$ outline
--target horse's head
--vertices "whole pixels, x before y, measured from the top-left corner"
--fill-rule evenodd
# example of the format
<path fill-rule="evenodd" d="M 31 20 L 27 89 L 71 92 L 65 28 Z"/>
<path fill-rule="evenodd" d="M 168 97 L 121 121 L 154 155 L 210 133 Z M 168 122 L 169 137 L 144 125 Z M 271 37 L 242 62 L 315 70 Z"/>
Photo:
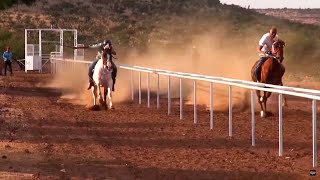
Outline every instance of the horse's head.
<path fill-rule="evenodd" d="M 102 56 L 103 62 L 103 66 L 106 67 L 110 72 L 112 68 L 112 64 L 110 58 L 111 60 L 111 55 L 109 54 L 105 54 Z"/>
<path fill-rule="evenodd" d="M 284 55 L 283 55 L 285 43 L 283 40 L 278 39 L 278 40 L 273 43 L 273 54 L 275 54 L 278 60 L 281 62 L 284 60 Z"/>

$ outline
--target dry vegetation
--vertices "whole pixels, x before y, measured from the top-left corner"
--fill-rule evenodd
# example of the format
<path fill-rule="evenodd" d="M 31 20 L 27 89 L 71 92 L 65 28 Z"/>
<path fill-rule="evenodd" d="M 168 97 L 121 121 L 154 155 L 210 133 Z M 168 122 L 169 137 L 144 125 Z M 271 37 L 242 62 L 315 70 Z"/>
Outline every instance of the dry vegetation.
<path fill-rule="evenodd" d="M 170 61 L 174 57 L 190 54 L 190 48 L 195 44 L 202 53 L 201 59 L 198 63 L 203 65 L 212 62 L 211 67 L 222 59 L 226 62 L 239 62 L 243 68 L 247 69 L 257 58 L 256 50 L 257 42 L 262 34 L 266 32 L 270 26 L 277 26 L 279 30 L 279 35 L 286 41 L 285 64 L 288 68 L 287 77 L 292 76 L 296 79 L 307 75 L 319 77 L 318 68 L 314 63 L 320 58 L 320 39 L 316 37 L 306 36 L 306 34 L 317 34 L 320 30 L 320 26 L 310 25 L 305 25 L 260 14 L 253 10 L 249 10 L 234 6 L 223 5 L 217 0 L 146 0 L 142 1 L 126 0 L 112 0 L 108 1 L 98 0 L 63 0 L 59 1 L 39 0 L 30 7 L 21 4 L 1 12 L 0 26 L 14 33 L 12 37 L 19 36 L 22 44 L 23 29 L 28 28 L 73 28 L 79 31 L 78 42 L 83 43 L 92 43 L 107 38 L 111 38 L 121 55 L 125 56 L 142 52 L 145 57 L 140 61 L 150 61 L 150 56 L 154 57 L 159 55 L 151 53 L 158 52 L 166 55 L 165 59 Z M 207 70 L 200 69 L 198 73 L 205 74 Z M 175 62 L 186 61 L 174 59 Z M 23 55 L 23 48 L 21 48 L 21 55 Z M 301 70 L 302 65 L 306 70 Z M 226 68 L 231 68 L 229 64 Z"/>
<path fill-rule="evenodd" d="M 36 27 L 43 28 L 51 26 L 61 28 L 74 28 L 79 30 L 84 40 L 88 38 L 94 38 L 94 40 L 100 40 L 113 33 L 117 33 L 117 40 L 119 44 L 125 45 L 140 44 L 147 39 L 144 37 L 149 34 L 154 28 L 158 28 L 159 21 L 164 21 L 173 19 L 177 16 L 185 15 L 189 16 L 189 12 L 199 12 L 219 3 L 217 0 L 203 0 L 195 2 L 191 1 L 168 1 L 150 0 L 138 1 L 128 0 L 124 1 L 120 0 L 104 1 L 94 0 L 86 1 L 80 0 L 70 1 L 66 0 L 62 1 L 55 1 L 39 0 L 31 7 L 23 5 L 18 5 L 8 10 L 1 13 L 2 20 L 0 23 L 3 27 L 13 30 L 21 30 L 24 28 L 31 28 Z"/>

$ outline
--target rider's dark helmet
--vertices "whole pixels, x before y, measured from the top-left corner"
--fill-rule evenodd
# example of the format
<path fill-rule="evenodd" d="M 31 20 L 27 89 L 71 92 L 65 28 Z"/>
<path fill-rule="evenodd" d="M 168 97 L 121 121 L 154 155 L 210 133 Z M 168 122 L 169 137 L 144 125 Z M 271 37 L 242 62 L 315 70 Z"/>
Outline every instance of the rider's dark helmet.
<path fill-rule="evenodd" d="M 105 45 L 109 44 L 111 47 L 112 43 L 111 40 L 104 40 L 103 43 L 103 45 Z"/>

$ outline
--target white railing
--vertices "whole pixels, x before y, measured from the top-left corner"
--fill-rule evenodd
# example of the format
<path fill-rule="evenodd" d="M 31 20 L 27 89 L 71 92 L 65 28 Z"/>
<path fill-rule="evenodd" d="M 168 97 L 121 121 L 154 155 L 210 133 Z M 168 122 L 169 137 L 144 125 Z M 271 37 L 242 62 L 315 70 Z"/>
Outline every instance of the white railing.
<path fill-rule="evenodd" d="M 166 70 L 154 69 L 140 66 L 118 65 L 119 68 L 131 70 L 131 97 L 133 101 L 134 98 L 133 71 L 139 71 L 139 83 L 138 87 L 139 93 L 139 104 L 141 104 L 141 72 L 147 73 L 147 106 L 150 107 L 150 74 L 157 74 L 157 108 L 160 108 L 159 98 L 160 100 L 159 89 L 159 75 L 164 75 L 168 77 L 168 115 L 171 114 L 171 105 L 170 82 L 170 77 L 175 77 L 180 78 L 180 119 L 183 119 L 183 87 L 182 83 L 183 79 L 189 79 L 193 80 L 194 92 L 194 123 L 197 124 L 197 98 L 196 94 L 197 86 L 197 81 L 205 81 L 210 83 L 210 129 L 213 129 L 214 122 L 213 115 L 213 83 L 229 85 L 229 136 L 232 137 L 232 87 L 234 86 L 249 89 L 251 90 L 251 94 L 252 132 L 252 146 L 255 146 L 255 114 L 254 107 L 255 97 L 254 90 L 266 91 L 279 94 L 279 156 L 283 156 L 283 139 L 282 116 L 282 95 L 289 95 L 311 99 L 312 99 L 312 119 L 313 141 L 313 168 L 317 166 L 317 131 L 316 115 L 317 113 L 316 100 L 320 100 L 320 91 L 318 90 L 291 87 L 287 86 L 279 86 L 273 85 L 228 78 L 202 75 L 180 72 L 175 72 Z M 91 64 L 91 61 L 68 60 L 52 57 L 51 60 L 53 64 L 66 63 L 80 63 Z M 55 72 L 59 66 L 55 65 L 52 72 Z"/>

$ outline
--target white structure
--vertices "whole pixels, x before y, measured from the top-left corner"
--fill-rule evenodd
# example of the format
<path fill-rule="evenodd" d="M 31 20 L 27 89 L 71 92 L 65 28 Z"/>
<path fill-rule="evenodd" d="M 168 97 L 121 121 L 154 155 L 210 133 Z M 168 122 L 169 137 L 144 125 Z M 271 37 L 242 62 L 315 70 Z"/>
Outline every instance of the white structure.
<path fill-rule="evenodd" d="M 42 58 L 40 54 L 41 52 L 39 44 L 26 44 L 25 47 L 25 71 L 27 72 L 29 70 L 37 70 L 41 71 L 42 65 Z"/>
<path fill-rule="evenodd" d="M 56 57 L 63 57 L 64 37 L 64 32 L 72 32 L 74 37 L 73 47 L 74 46 L 78 46 L 77 41 L 77 30 L 75 29 L 25 29 L 25 72 L 29 71 L 30 70 L 36 70 L 40 72 L 42 71 L 42 69 L 43 65 L 47 63 L 49 60 L 49 55 L 43 54 L 42 51 L 42 43 L 47 42 L 51 43 L 55 43 L 59 48 L 56 48 Z M 46 32 L 44 31 L 49 31 L 56 32 L 60 34 L 60 40 L 55 42 L 51 42 L 43 40 L 42 37 L 42 32 Z M 38 33 L 38 43 L 36 44 L 29 44 L 28 41 L 28 37 L 30 32 L 34 32 Z M 78 59 L 83 60 L 84 55 L 84 51 L 75 49 L 74 52 L 74 57 Z"/>
<path fill-rule="evenodd" d="M 283 156 L 283 148 L 282 103 L 282 94 L 312 99 L 312 121 L 313 143 L 313 168 L 317 167 L 317 110 L 316 101 L 320 99 L 320 91 L 316 90 L 283 86 L 279 86 L 254 82 L 228 78 L 203 75 L 179 72 L 176 72 L 164 70 L 154 69 L 138 66 L 118 65 L 119 68 L 126 69 L 131 71 L 131 90 L 132 100 L 134 100 L 134 94 L 133 71 L 139 71 L 139 83 L 138 87 L 139 91 L 139 104 L 141 104 L 141 73 L 147 73 L 147 90 L 148 94 L 147 99 L 147 106 L 150 107 L 150 75 L 155 74 L 157 75 L 157 109 L 160 105 L 159 100 L 160 99 L 159 92 L 159 75 L 164 75 L 168 77 L 168 115 L 171 114 L 170 78 L 174 77 L 180 78 L 180 119 L 183 119 L 183 91 L 182 80 L 185 79 L 193 80 L 194 88 L 194 123 L 197 124 L 197 81 L 205 81 L 210 83 L 210 129 L 213 129 L 214 120 L 213 117 L 213 87 L 214 83 L 228 85 L 229 87 L 229 126 L 228 133 L 231 138 L 233 130 L 232 125 L 232 86 L 240 87 L 251 90 L 252 135 L 252 146 L 255 146 L 255 113 L 254 108 L 255 96 L 254 90 L 258 90 L 271 92 L 279 94 L 279 156 Z M 68 63 L 80 63 L 88 65 L 91 64 L 91 61 L 79 61 L 67 60 L 60 58 L 53 58 L 50 60 L 56 63 L 55 69 L 52 70 L 55 72 L 59 71 L 59 67 L 68 66 Z"/>
<path fill-rule="evenodd" d="M 75 49 L 74 54 L 74 60 L 84 60 L 84 49 Z M 84 47 L 84 44 L 77 44 L 77 47 Z"/>

